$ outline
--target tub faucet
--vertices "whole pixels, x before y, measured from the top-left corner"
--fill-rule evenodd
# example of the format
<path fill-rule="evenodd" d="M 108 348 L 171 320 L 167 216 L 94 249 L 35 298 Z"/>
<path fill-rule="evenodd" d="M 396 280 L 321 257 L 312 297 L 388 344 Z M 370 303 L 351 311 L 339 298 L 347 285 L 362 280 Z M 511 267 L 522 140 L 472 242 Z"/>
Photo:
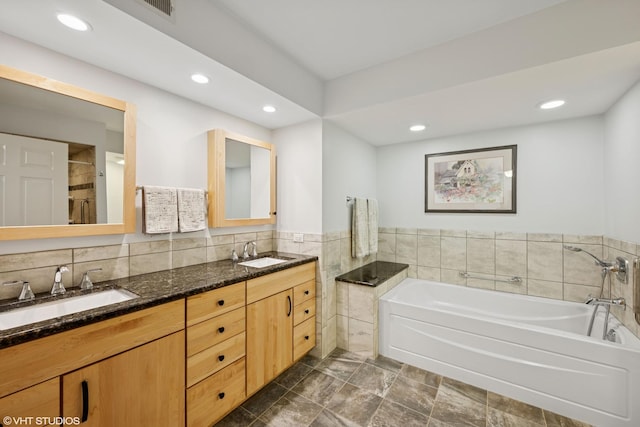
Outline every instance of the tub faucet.
<path fill-rule="evenodd" d="M 51 295 L 55 295 L 64 294 L 66 290 L 62 282 L 62 273 L 70 271 L 67 266 L 59 266 L 56 271 L 54 278 L 54 282 L 51 291 Z"/>
<path fill-rule="evenodd" d="M 253 257 L 257 257 L 258 255 L 257 250 L 257 246 L 255 241 L 249 241 L 244 244 L 243 251 L 243 259 L 247 259 L 251 256 Z M 253 250 L 252 251 L 251 255 L 249 255 L 248 249 L 249 245 L 251 245 Z"/>
<path fill-rule="evenodd" d="M 597 298 L 589 295 L 585 301 L 586 304 L 591 305 L 599 305 L 608 306 L 615 305 L 624 307 L 626 310 L 626 302 L 624 298 L 614 298 L 610 299 L 604 298 Z"/>

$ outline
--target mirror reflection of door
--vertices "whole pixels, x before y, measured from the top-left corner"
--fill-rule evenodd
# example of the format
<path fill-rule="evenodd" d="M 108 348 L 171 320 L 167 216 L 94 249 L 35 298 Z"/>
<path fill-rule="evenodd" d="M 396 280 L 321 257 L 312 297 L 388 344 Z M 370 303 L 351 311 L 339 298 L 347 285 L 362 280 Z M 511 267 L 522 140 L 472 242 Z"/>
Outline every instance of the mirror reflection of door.
<path fill-rule="evenodd" d="M 68 145 L 63 143 L 0 133 L 0 226 L 21 226 L 51 224 L 68 224 Z"/>

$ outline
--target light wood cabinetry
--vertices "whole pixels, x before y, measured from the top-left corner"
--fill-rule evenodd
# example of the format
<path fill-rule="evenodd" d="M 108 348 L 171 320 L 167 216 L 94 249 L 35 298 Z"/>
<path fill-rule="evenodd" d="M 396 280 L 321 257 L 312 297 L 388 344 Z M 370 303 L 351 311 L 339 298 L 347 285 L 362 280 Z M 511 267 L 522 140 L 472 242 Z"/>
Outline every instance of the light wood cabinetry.
<path fill-rule="evenodd" d="M 55 425 L 55 417 L 60 417 L 60 383 L 58 377 L 52 379 L 7 396 L 0 399 L 0 427 L 2 424 L 2 418 L 9 417 L 13 420 L 11 424 L 19 424 L 14 419 L 25 419 L 29 417 L 46 417 L 47 420 L 39 425 Z M 51 423 L 45 422 L 49 419 L 53 419 Z"/>
<path fill-rule="evenodd" d="M 0 408 L 9 405 L 13 408 L 7 415 L 13 412 L 30 413 L 37 417 L 59 416 L 82 417 L 83 390 L 82 381 L 86 381 L 89 400 L 87 410 L 89 425 L 134 425 L 163 424 L 184 426 L 184 365 L 184 331 L 185 307 L 184 300 L 179 300 L 2 349 L 0 355 Z"/>
<path fill-rule="evenodd" d="M 185 406 L 183 394 L 184 386 L 184 332 L 181 331 L 62 376 L 62 404 L 64 417 L 74 417 L 81 420 L 83 426 L 101 426 L 184 425 L 184 415 Z"/>
<path fill-rule="evenodd" d="M 186 420 L 188 426 L 210 426 L 245 400 L 245 355 L 246 349 L 245 318 L 245 281 L 187 298 L 186 361 Z"/>
<path fill-rule="evenodd" d="M 247 281 L 247 354 L 246 358 L 247 392 L 248 396 L 254 393 L 286 369 L 292 365 L 293 361 L 301 357 L 315 346 L 315 263 L 309 263 Z"/>

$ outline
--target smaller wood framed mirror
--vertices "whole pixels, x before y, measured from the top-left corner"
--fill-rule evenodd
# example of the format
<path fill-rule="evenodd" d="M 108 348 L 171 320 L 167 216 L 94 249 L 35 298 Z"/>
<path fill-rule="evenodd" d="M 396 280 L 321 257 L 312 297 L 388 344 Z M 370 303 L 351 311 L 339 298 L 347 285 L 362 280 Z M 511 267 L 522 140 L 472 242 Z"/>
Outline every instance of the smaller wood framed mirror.
<path fill-rule="evenodd" d="M 210 227 L 223 227 L 270 224 L 276 223 L 276 161 L 275 146 L 269 143 L 223 130 L 217 129 L 208 132 L 208 218 Z"/>

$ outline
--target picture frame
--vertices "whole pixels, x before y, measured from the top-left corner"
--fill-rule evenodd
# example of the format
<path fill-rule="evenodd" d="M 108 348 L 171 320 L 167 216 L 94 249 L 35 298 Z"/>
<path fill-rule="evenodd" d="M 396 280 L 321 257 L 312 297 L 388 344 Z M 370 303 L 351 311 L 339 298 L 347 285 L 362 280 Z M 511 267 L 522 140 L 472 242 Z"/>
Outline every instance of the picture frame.
<path fill-rule="evenodd" d="M 503 213 L 516 214 L 517 145 L 495 147 L 457 151 L 425 155 L 425 213 Z"/>

